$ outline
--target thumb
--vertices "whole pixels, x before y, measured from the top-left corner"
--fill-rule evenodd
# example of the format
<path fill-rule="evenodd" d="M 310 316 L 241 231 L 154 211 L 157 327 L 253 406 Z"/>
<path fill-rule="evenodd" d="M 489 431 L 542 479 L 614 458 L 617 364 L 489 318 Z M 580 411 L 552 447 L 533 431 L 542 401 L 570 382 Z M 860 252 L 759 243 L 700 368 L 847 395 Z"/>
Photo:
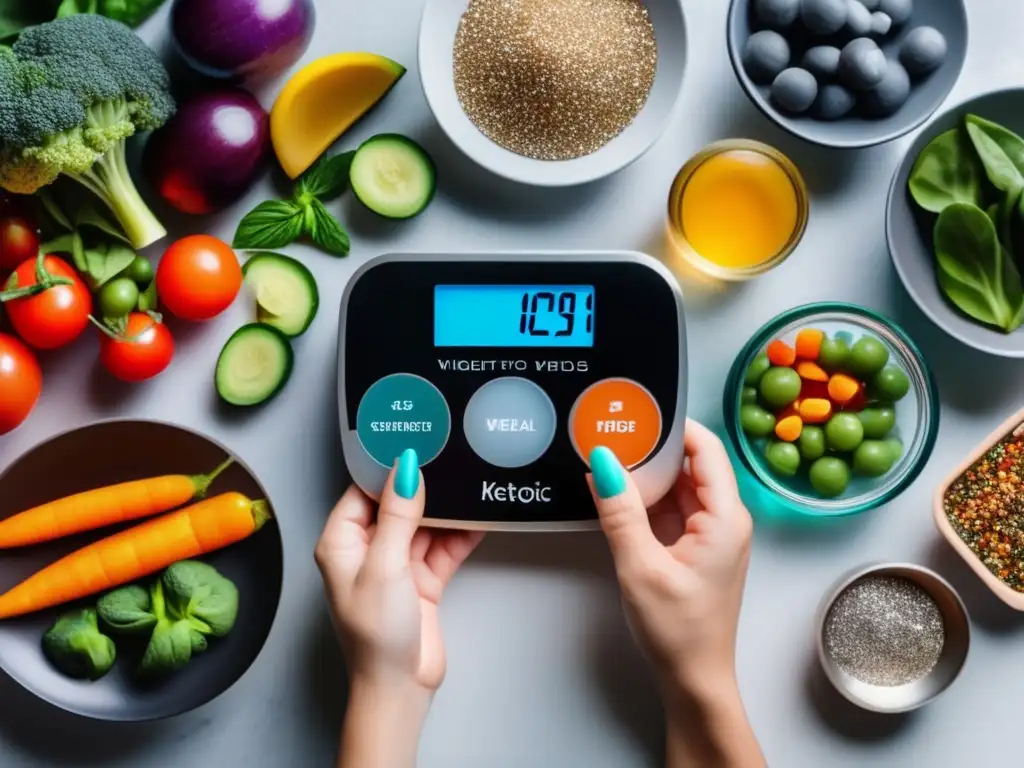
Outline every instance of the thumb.
<path fill-rule="evenodd" d="M 412 540 L 421 523 L 424 512 L 425 496 L 416 450 L 408 449 L 401 454 L 389 477 L 381 497 L 377 517 L 376 531 L 367 556 L 390 568 L 399 569 L 409 564 Z"/>
<path fill-rule="evenodd" d="M 590 453 L 591 486 L 601 526 L 607 538 L 617 569 L 621 569 L 623 565 L 636 559 L 644 559 L 654 557 L 662 548 L 652 531 L 647 511 L 631 476 L 623 467 L 613 452 L 605 446 L 598 446 Z"/>

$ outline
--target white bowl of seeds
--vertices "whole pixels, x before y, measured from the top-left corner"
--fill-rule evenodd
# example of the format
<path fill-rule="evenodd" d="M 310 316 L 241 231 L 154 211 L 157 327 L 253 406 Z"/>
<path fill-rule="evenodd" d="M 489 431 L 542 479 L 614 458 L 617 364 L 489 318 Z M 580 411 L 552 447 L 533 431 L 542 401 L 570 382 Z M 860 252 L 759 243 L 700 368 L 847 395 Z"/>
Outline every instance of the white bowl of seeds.
<path fill-rule="evenodd" d="M 571 186 L 591 182 L 622 169 L 646 152 L 667 128 L 681 90 L 687 51 L 685 22 L 680 0 L 427 0 L 420 28 L 419 69 L 426 98 L 437 121 L 453 143 L 478 164 L 500 176 L 525 184 L 549 187 Z"/>

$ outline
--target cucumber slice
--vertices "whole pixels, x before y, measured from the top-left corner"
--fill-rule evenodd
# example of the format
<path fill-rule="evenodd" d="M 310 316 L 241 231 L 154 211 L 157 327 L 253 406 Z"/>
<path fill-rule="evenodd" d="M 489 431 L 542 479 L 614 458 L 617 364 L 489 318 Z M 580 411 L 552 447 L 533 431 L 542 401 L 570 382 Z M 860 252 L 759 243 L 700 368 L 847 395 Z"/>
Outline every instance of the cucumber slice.
<path fill-rule="evenodd" d="M 281 391 L 289 378 L 293 367 L 293 351 L 287 337 L 275 327 L 259 323 L 251 323 L 237 330 L 229 339 L 221 352 L 216 366 L 215 381 L 218 394 L 227 403 L 238 406 L 253 406 L 267 402 Z"/>
<path fill-rule="evenodd" d="M 315 279 L 306 266 L 291 257 L 271 252 L 261 252 L 252 256 L 243 267 L 244 278 L 255 294 L 257 305 L 257 317 L 259 322 L 273 326 L 289 337 L 297 337 L 306 331 L 316 315 L 319 304 L 319 294 Z"/>
<path fill-rule="evenodd" d="M 433 198 L 436 186 L 436 171 L 433 161 L 423 148 L 409 138 L 396 134 L 379 134 L 365 141 L 355 153 L 350 168 L 350 184 L 359 201 L 372 211 L 386 218 L 405 219 L 415 216 L 424 210 Z"/>

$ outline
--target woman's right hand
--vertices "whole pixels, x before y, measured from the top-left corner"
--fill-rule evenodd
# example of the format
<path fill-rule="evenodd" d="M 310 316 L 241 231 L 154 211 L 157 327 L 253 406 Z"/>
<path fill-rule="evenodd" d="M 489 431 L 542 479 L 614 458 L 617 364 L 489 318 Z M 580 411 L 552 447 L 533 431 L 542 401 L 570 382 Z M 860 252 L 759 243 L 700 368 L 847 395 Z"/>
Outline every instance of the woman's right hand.
<path fill-rule="evenodd" d="M 688 420 L 683 444 L 688 461 L 671 492 L 648 512 L 631 477 L 608 448 L 598 448 L 590 455 L 592 486 L 600 520 L 612 552 L 629 624 L 639 644 L 653 663 L 665 701 L 669 722 L 669 765 L 732 766 L 760 766 L 764 763 L 742 708 L 735 676 L 735 652 L 738 621 L 750 552 L 752 520 L 740 497 L 727 452 L 719 439 L 702 425 Z"/>

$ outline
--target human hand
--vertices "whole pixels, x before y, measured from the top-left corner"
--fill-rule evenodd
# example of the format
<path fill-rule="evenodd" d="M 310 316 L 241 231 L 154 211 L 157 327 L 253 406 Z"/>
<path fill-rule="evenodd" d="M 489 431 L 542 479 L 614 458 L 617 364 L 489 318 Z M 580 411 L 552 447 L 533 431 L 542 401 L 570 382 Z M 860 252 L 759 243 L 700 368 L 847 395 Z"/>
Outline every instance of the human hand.
<path fill-rule="evenodd" d="M 598 447 L 591 455 L 591 482 L 601 523 L 609 542 L 621 587 L 627 619 L 639 644 L 655 666 L 667 716 L 666 763 L 670 768 L 699 765 L 703 768 L 762 768 L 765 762 L 743 708 L 735 675 L 735 645 L 752 535 L 752 521 L 739 496 L 735 475 L 722 442 L 701 424 L 687 420 L 683 447 L 688 460 L 670 493 L 648 512 L 632 479 L 608 448 Z"/>
<path fill-rule="evenodd" d="M 332 616 L 347 665 L 351 688 L 340 765 L 361 767 L 411 765 L 419 730 L 434 692 L 443 681 L 446 665 L 438 608 L 445 587 L 482 538 L 483 534 L 418 528 L 423 517 L 425 493 L 415 451 L 405 451 L 390 474 L 374 519 L 374 502 L 353 485 L 331 513 L 314 555 L 322 574 Z"/>

